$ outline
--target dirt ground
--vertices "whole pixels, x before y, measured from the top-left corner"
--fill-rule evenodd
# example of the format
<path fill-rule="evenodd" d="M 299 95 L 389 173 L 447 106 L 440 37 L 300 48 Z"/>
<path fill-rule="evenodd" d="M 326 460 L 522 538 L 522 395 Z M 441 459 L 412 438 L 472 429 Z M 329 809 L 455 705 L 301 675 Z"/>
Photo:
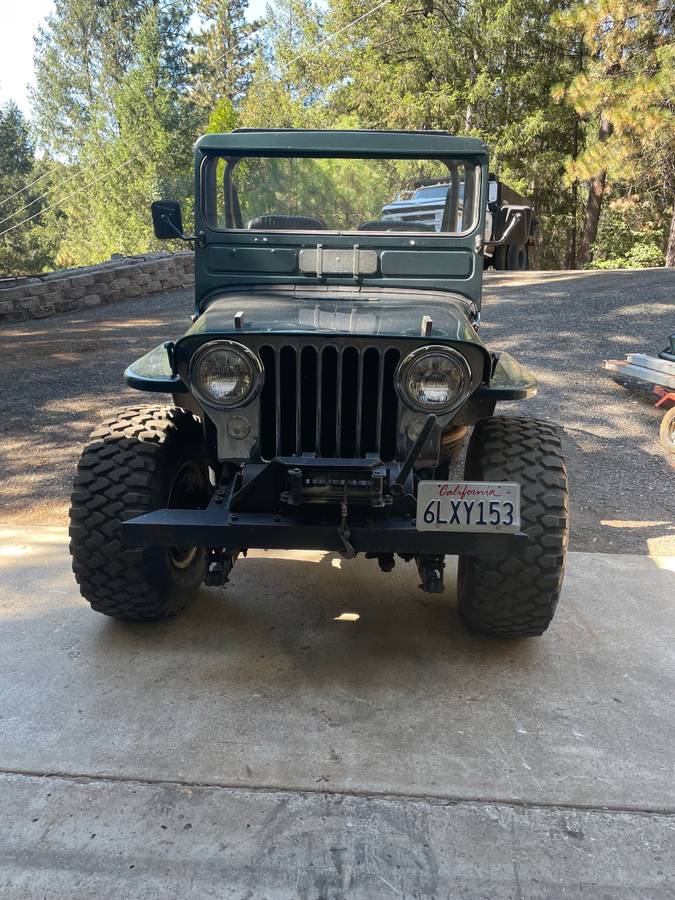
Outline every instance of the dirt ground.
<path fill-rule="evenodd" d="M 540 382 L 540 394 L 533 400 L 503 406 L 504 411 L 537 416 L 560 423 L 570 468 L 572 508 L 572 550 L 671 554 L 675 545 L 675 466 L 657 442 L 660 413 L 649 400 L 614 383 L 600 367 L 605 358 L 621 358 L 630 351 L 654 353 L 663 348 L 675 326 L 675 271 L 655 269 L 639 271 L 494 274 L 487 275 L 481 335 L 490 348 L 507 350 L 534 371 Z M 179 291 L 24 323 L 0 326 L 0 341 L 3 347 L 2 428 L 0 435 L 0 522 L 60 524 L 66 520 L 70 485 L 81 447 L 94 425 L 114 407 L 153 400 L 124 386 L 121 373 L 127 364 L 162 341 L 179 336 L 189 324 L 191 292 Z"/>

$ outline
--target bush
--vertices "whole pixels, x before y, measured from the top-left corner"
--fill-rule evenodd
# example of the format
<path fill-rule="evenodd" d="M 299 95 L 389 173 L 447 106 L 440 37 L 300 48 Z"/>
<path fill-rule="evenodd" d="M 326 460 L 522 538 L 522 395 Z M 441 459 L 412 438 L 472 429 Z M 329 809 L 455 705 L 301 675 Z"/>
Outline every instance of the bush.
<path fill-rule="evenodd" d="M 602 213 L 596 240 L 593 246 L 593 260 L 585 267 L 590 269 L 637 268 L 660 266 L 665 265 L 665 253 L 663 249 L 666 238 L 667 222 L 663 214 L 658 213 L 649 200 L 644 200 L 635 195 L 619 198 L 605 206 Z"/>
<path fill-rule="evenodd" d="M 593 261 L 585 268 L 594 269 L 618 269 L 660 267 L 665 265 L 665 255 L 661 249 L 654 244 L 635 244 L 626 255 Z"/>

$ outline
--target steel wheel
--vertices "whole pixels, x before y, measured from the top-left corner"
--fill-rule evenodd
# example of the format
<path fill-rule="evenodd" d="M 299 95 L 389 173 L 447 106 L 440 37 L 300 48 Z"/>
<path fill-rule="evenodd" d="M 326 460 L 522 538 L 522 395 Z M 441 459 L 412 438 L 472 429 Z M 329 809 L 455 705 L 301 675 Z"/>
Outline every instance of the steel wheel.
<path fill-rule="evenodd" d="M 675 453 L 675 406 L 667 411 L 661 422 L 659 437 L 661 445 L 671 453 Z"/>

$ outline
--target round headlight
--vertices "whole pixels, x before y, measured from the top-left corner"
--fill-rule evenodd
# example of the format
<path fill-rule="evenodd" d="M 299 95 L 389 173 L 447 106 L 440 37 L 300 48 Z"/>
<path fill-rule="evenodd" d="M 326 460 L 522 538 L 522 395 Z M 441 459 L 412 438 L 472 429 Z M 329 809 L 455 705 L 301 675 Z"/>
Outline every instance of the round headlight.
<path fill-rule="evenodd" d="M 217 341 L 202 346 L 193 357 L 190 367 L 190 378 L 192 389 L 206 404 L 223 408 L 233 408 L 247 404 L 256 396 L 262 385 L 263 371 L 259 358 L 243 345 L 229 341 Z"/>
<path fill-rule="evenodd" d="M 467 361 L 460 353 L 450 348 L 429 346 L 416 349 L 404 359 L 399 366 L 397 374 L 397 387 L 404 402 L 415 409 L 426 412 L 445 413 L 460 405 L 468 395 L 471 384 L 471 374 Z"/>

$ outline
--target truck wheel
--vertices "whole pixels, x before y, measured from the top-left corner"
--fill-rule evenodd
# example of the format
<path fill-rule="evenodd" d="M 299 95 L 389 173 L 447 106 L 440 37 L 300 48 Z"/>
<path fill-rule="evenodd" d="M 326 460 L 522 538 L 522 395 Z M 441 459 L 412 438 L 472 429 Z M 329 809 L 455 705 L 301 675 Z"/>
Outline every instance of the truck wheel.
<path fill-rule="evenodd" d="M 493 258 L 493 265 L 494 269 L 499 271 L 507 269 L 507 254 L 508 246 L 504 245 L 495 248 Z"/>
<path fill-rule="evenodd" d="M 508 246 L 506 265 L 507 270 L 523 271 L 529 269 L 529 256 L 527 246 L 523 244 L 512 244 Z"/>
<path fill-rule="evenodd" d="M 475 427 L 467 451 L 465 474 L 467 480 L 509 481 L 521 484 L 521 527 L 530 539 L 524 555 L 508 557 L 460 557 L 458 576 L 458 611 L 461 619 L 469 628 L 486 634 L 502 636 L 542 635 L 552 620 L 561 590 L 568 539 L 568 489 L 566 465 L 559 436 L 554 426 L 546 422 L 516 417 L 496 417 L 480 421 Z"/>
<path fill-rule="evenodd" d="M 661 422 L 659 436 L 662 447 L 672 453 L 675 453 L 675 406 L 666 412 Z"/>
<path fill-rule="evenodd" d="M 202 583 L 206 569 L 206 552 L 199 548 L 124 548 L 119 541 L 119 526 L 122 521 L 161 508 L 205 508 L 210 493 L 201 426 L 197 418 L 183 409 L 145 406 L 120 410 L 95 429 L 80 459 L 71 497 L 70 522 L 70 548 L 74 573 L 82 595 L 96 611 L 116 618 L 134 620 L 156 620 L 176 615 L 184 608 Z"/>

